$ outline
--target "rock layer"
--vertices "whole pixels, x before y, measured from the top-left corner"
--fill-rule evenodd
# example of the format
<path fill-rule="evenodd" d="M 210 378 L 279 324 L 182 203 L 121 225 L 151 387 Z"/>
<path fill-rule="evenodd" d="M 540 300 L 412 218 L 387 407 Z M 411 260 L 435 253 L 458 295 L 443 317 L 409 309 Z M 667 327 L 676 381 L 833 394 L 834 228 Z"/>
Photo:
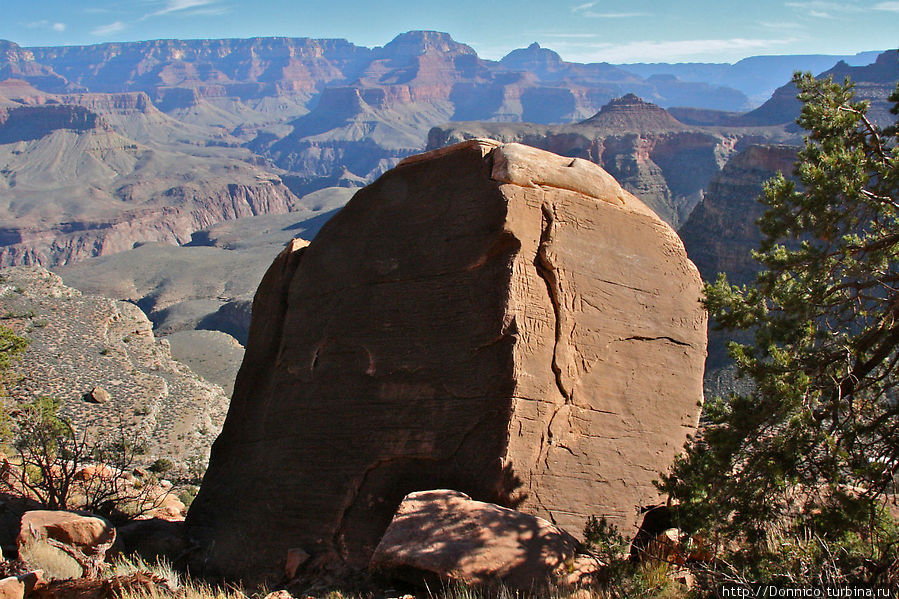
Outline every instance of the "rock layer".
<path fill-rule="evenodd" d="M 513 506 L 577 533 L 590 514 L 605 515 L 628 532 L 636 524 L 639 507 L 660 501 L 652 482 L 671 460 L 698 421 L 705 345 L 705 315 L 699 303 L 700 279 L 674 231 L 597 165 L 514 144 L 476 140 L 408 159 L 360 192 L 321 231 L 308 248 L 288 247 L 268 270 L 255 297 L 247 350 L 223 432 L 215 443 L 207 476 L 188 516 L 189 533 L 204 550 L 196 562 L 210 574 L 246 579 L 277 578 L 288 549 L 299 547 L 321 560 L 364 567 L 404 495 L 424 489 L 454 488 L 478 500 Z"/>

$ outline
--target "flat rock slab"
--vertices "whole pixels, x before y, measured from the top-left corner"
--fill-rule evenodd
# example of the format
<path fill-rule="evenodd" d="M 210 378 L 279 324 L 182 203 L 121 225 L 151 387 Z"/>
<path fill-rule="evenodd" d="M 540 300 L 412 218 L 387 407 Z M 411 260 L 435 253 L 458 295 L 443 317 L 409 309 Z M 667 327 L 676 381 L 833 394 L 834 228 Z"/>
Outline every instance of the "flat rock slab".
<path fill-rule="evenodd" d="M 444 488 L 543 518 L 577 535 L 590 515 L 605 516 L 628 534 L 636 533 L 640 508 L 662 501 L 652 482 L 667 468 L 699 420 L 706 341 L 706 315 L 700 303 L 702 281 L 674 231 L 597 165 L 515 144 L 474 140 L 406 160 L 354 196 L 307 247 L 290 246 L 272 263 L 255 296 L 247 348 L 223 431 L 215 443 L 203 485 L 187 516 L 188 535 L 202 548 L 197 566 L 209 574 L 233 578 L 279 580 L 290 548 L 303 548 L 316 564 L 329 555 L 351 567 L 365 568 L 398 506 L 410 492 Z"/>
<path fill-rule="evenodd" d="M 372 557 L 371 569 L 381 575 L 417 584 L 451 581 L 472 585 L 486 585 L 501 583 L 510 588 L 529 590 L 543 587 L 566 561 L 574 556 L 579 545 L 575 538 L 545 520 L 493 504 L 471 500 L 467 495 L 452 490 L 433 490 L 410 494 L 403 500 Z"/>

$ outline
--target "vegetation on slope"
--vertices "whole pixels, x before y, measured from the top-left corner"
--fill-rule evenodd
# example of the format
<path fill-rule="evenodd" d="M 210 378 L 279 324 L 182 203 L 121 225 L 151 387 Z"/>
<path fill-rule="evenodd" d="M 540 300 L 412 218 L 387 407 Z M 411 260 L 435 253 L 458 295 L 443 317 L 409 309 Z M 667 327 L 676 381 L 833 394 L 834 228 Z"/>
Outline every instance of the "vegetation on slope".
<path fill-rule="evenodd" d="M 804 106 L 798 122 L 809 133 L 795 169 L 799 185 L 780 176 L 768 182 L 761 200 L 768 208 L 759 223 L 765 239 L 755 256 L 765 268 L 749 286 L 732 287 L 724 276 L 706 288 L 706 305 L 717 324 L 728 329 L 754 331 L 754 345 L 731 344 L 730 352 L 741 374 L 755 383 L 752 392 L 711 400 L 706 406 L 706 426 L 661 485 L 679 502 L 680 527 L 714 538 L 725 549 L 724 570 L 714 580 L 801 582 L 810 584 L 899 583 L 899 530 L 887 511 L 899 469 L 899 159 L 897 126 L 882 131 L 866 117 L 867 103 L 853 101 L 853 85 L 798 74 L 793 78 Z M 890 99 L 899 104 L 899 89 Z"/>

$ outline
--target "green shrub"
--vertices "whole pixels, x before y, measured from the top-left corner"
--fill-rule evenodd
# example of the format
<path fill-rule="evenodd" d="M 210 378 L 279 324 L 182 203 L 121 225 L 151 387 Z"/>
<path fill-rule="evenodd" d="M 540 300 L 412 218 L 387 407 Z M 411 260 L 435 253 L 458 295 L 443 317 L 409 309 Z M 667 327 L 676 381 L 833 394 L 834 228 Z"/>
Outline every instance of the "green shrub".
<path fill-rule="evenodd" d="M 151 466 L 149 466 L 148 470 L 156 474 L 162 474 L 171 470 L 174 466 L 173 462 L 166 458 L 160 458 L 155 460 Z"/>

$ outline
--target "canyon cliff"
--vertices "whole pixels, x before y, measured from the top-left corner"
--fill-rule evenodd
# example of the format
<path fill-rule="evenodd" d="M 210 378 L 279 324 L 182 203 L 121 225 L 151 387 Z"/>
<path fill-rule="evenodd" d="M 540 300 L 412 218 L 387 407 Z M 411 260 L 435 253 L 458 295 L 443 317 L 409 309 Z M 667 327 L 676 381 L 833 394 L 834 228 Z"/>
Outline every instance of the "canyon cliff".
<path fill-rule="evenodd" d="M 0 109 L 0 266 L 23 264 L 53 266 L 130 249 L 137 244 L 152 241 L 180 244 L 190 242 L 193 232 L 221 221 L 263 213 L 285 213 L 294 208 L 297 199 L 275 174 L 232 157 L 189 154 L 147 139 L 142 142 L 124 136 L 112 122 L 130 112 L 152 117 L 153 108 L 144 95 L 81 95 L 76 100 L 92 108 L 109 110 L 110 120 L 82 105 L 62 102 L 60 97 L 29 96 L 35 103 L 20 105 L 7 101 Z"/>
<path fill-rule="evenodd" d="M 684 222 L 701 198 L 710 181 L 734 153 L 754 143 L 772 140 L 797 140 L 796 136 L 786 133 L 782 127 L 704 127 L 683 124 L 662 108 L 632 95 L 627 95 L 610 102 L 591 118 L 570 125 L 542 126 L 524 123 L 453 123 L 431 129 L 428 138 L 428 148 L 433 149 L 471 138 L 488 137 L 507 142 L 519 142 L 563 155 L 585 159 L 598 164 L 616 178 L 624 188 L 638 196 L 663 219 L 676 228 Z"/>

